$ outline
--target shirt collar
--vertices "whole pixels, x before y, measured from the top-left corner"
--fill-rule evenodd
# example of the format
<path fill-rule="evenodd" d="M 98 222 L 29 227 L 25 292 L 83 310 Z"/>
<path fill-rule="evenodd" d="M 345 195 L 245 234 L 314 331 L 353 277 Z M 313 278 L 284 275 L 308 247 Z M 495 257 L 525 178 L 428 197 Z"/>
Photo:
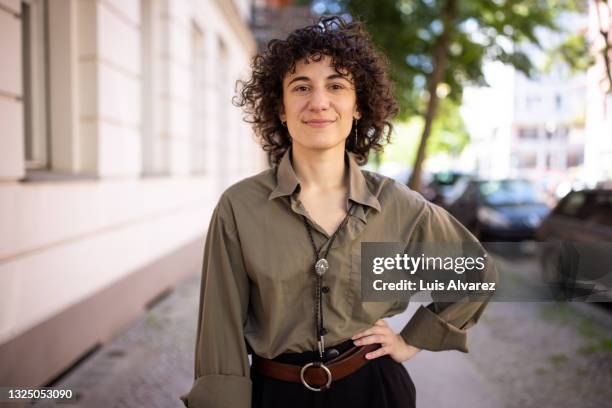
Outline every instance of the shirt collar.
<path fill-rule="evenodd" d="M 276 180 L 277 184 L 275 188 L 269 196 L 269 201 L 278 197 L 292 195 L 299 184 L 297 176 L 293 168 L 290 157 L 291 147 L 284 154 L 276 169 Z"/>
<path fill-rule="evenodd" d="M 381 208 L 379 201 L 371 192 L 368 186 L 364 176 L 352 153 L 348 152 L 345 156 L 348 162 L 349 170 L 349 200 L 365 206 L 373 208 L 380 212 Z M 292 195 L 295 191 L 299 184 L 299 181 L 291 163 L 291 148 L 289 148 L 283 156 L 277 167 L 276 176 L 277 185 L 269 196 L 269 201 L 278 197 Z M 365 215 L 363 211 L 355 211 L 355 215 L 365 221 Z"/>

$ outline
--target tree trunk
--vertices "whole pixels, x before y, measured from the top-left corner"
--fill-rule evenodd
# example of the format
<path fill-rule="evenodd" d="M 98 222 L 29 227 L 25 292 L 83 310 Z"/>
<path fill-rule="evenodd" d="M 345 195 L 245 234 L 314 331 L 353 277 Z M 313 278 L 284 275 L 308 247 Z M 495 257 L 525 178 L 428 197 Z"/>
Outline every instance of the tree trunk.
<path fill-rule="evenodd" d="M 612 92 L 612 65 L 610 56 L 610 52 L 612 49 L 610 38 L 610 32 L 612 29 L 612 7 L 607 0 L 596 0 L 594 6 L 596 9 L 599 27 L 599 34 L 603 37 L 604 43 L 602 54 L 604 62 L 604 66 L 608 84 L 608 89 L 605 91 L 608 93 Z M 601 4 L 603 4 L 608 13 L 607 20 L 608 25 L 604 27 L 604 22 L 601 15 Z"/>
<path fill-rule="evenodd" d="M 443 31 L 436 43 L 432 60 L 433 70 L 428 79 L 428 85 L 429 99 L 425 116 L 425 123 L 416 157 L 411 176 L 408 185 L 413 190 L 419 191 L 421 187 L 421 180 L 422 166 L 424 161 L 427 142 L 431 133 L 432 124 L 436 114 L 439 101 L 437 94 L 437 88 L 443 78 L 447 67 L 448 59 L 447 52 L 452 32 L 454 29 L 454 21 L 457 15 L 457 0 L 447 0 L 443 14 Z"/>

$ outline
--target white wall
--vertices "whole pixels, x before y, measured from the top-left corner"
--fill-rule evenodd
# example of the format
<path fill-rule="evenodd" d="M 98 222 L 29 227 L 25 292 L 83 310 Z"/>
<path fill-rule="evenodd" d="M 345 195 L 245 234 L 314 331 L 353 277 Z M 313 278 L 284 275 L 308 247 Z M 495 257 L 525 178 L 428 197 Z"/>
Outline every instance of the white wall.
<path fill-rule="evenodd" d="M 21 21 L 19 1 L 0 0 L 0 171 L 0 333 L 0 345 L 124 277 L 142 265 L 148 264 L 186 243 L 203 238 L 211 211 L 221 190 L 234 181 L 264 169 L 265 155 L 251 137 L 251 130 L 241 120 L 241 112 L 230 104 L 233 81 L 246 71 L 256 46 L 240 10 L 220 0 L 143 0 L 150 11 L 144 23 L 140 0 L 51 0 L 50 16 L 53 29 L 50 37 L 51 70 L 51 135 L 53 150 L 51 167 L 35 176 L 25 169 L 21 77 Z M 206 143 L 204 171 L 193 175 L 190 149 L 193 138 L 192 101 L 196 96 L 204 102 L 202 126 Z M 203 30 L 205 79 L 200 86 L 193 86 L 191 33 L 195 23 Z M 219 66 L 218 48 L 221 41 L 225 44 L 228 57 L 225 65 Z M 226 82 L 217 87 L 219 71 L 223 70 Z M 142 32 L 149 30 L 152 36 L 143 41 Z M 40 181 L 41 173 L 46 179 L 61 175 L 57 180 Z M 151 66 L 142 66 L 148 54 Z"/>

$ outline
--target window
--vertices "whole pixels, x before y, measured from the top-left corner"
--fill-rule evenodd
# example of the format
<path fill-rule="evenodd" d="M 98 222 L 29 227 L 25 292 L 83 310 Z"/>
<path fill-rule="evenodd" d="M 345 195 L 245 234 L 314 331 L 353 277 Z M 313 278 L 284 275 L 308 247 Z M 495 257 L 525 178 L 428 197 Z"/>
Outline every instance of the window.
<path fill-rule="evenodd" d="M 602 191 L 594 193 L 595 197 L 592 204 L 588 209 L 587 221 L 596 224 L 608 226 L 612 226 L 612 194 L 605 192 Z"/>
<path fill-rule="evenodd" d="M 142 102 L 141 109 L 142 135 L 141 143 L 142 149 L 142 176 L 148 177 L 168 176 L 170 163 L 169 152 L 170 147 L 168 138 L 163 135 L 165 122 L 164 118 L 167 113 L 168 106 L 161 93 L 165 87 L 169 70 L 169 62 L 161 58 L 167 39 L 168 22 L 162 21 L 160 3 L 155 1 L 140 0 L 141 20 L 141 56 L 142 78 L 141 98 Z"/>
<path fill-rule="evenodd" d="M 577 191 L 579 192 L 571 192 L 564 198 L 562 202 L 558 207 L 556 211 L 558 214 L 563 215 L 570 217 L 580 218 L 580 214 L 581 214 L 587 200 L 586 194 L 583 192 Z"/>
<path fill-rule="evenodd" d="M 22 2 L 22 32 L 24 104 L 24 128 L 26 168 L 31 169 L 39 169 L 48 168 L 50 164 L 50 150 L 48 101 L 49 95 L 49 77 L 48 72 L 49 60 L 48 51 L 49 47 L 48 40 L 48 0 L 30 0 Z"/>
<path fill-rule="evenodd" d="M 526 109 L 529 110 L 537 109 L 541 101 L 540 97 L 536 95 L 530 95 L 526 97 L 525 101 Z"/>
<path fill-rule="evenodd" d="M 479 183 L 479 192 L 485 203 L 495 206 L 500 205 L 534 204 L 539 202 L 535 188 L 530 182 L 523 180 L 503 180 L 499 181 L 485 181 Z"/>
<path fill-rule="evenodd" d="M 556 94 L 555 97 L 555 106 L 557 111 L 560 111 L 562 107 L 562 98 L 560 94 Z"/>
<path fill-rule="evenodd" d="M 205 52 L 204 43 L 204 35 L 201 29 L 193 22 L 192 29 L 192 79 L 193 83 L 192 104 L 192 123 L 191 152 L 191 167 L 192 173 L 204 173 L 206 169 L 206 134 L 204 121 L 206 117 L 205 94 L 205 87 L 206 83 L 204 61 Z"/>
<path fill-rule="evenodd" d="M 586 192 L 578 191 L 569 193 L 559 206 L 557 213 L 585 221 L 590 223 L 608 226 L 612 226 L 612 194 L 606 191 L 596 191 Z"/>
<path fill-rule="evenodd" d="M 536 140 L 538 136 L 538 129 L 536 128 L 519 128 L 518 133 L 518 135 L 519 139 L 526 140 Z"/>
<path fill-rule="evenodd" d="M 560 126 L 557 132 L 557 137 L 558 141 L 563 143 L 567 143 L 569 136 L 569 128 L 566 126 Z"/>
<path fill-rule="evenodd" d="M 218 37 L 218 57 L 219 61 L 216 72 L 217 87 L 216 88 L 216 101 L 219 113 L 217 118 L 218 128 L 222 134 L 215 143 L 217 146 L 217 156 L 224 158 L 218 162 L 217 169 L 222 184 L 227 182 L 229 174 L 233 167 L 232 157 L 234 152 L 231 151 L 234 124 L 230 116 L 231 110 L 227 107 L 231 107 L 232 87 L 230 80 L 230 73 L 228 69 L 230 63 L 229 50 L 224 40 Z"/>
<path fill-rule="evenodd" d="M 532 151 L 522 152 L 517 152 L 515 158 L 516 156 L 516 168 L 535 168 L 537 163 L 536 153 Z"/>
<path fill-rule="evenodd" d="M 584 162 L 584 153 L 583 149 L 578 151 L 571 151 L 568 155 L 567 162 L 567 166 L 570 167 L 574 167 L 581 166 Z"/>

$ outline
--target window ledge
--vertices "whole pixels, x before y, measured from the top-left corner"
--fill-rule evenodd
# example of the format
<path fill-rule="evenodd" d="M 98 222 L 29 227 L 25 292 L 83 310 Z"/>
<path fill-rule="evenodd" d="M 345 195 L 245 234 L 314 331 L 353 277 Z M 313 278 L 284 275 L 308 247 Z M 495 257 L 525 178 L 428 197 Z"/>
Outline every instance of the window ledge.
<path fill-rule="evenodd" d="M 45 170 L 27 170 L 25 177 L 18 181 L 26 183 L 35 182 L 57 182 L 84 181 L 95 181 L 100 180 L 100 177 L 96 175 L 78 174 L 64 173 L 64 172 Z"/>

